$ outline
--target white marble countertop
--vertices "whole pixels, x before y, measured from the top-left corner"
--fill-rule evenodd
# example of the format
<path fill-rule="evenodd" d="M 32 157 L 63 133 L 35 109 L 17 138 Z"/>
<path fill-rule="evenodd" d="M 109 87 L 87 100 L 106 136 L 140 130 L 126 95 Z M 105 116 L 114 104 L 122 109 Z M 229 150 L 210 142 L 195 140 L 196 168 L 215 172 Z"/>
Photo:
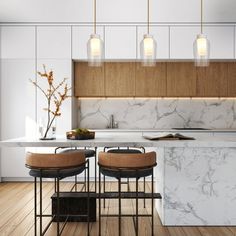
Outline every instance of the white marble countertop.
<path fill-rule="evenodd" d="M 117 146 L 125 147 L 123 146 L 138 147 L 142 146 L 147 147 L 236 147 L 236 134 L 235 136 L 231 134 L 222 136 L 213 136 L 209 134 L 205 133 L 200 134 L 192 133 L 187 134 L 195 138 L 195 140 L 181 141 L 177 140 L 171 141 L 152 141 L 145 139 L 139 134 L 134 134 L 126 133 L 128 134 L 120 133 L 101 133 L 97 132 L 95 139 L 91 140 L 68 140 L 63 136 L 58 136 L 56 140 L 48 141 L 42 141 L 36 138 L 25 138 L 25 137 L 14 139 L 7 140 L 0 142 L 0 147 L 56 147 L 60 146 L 67 147 L 82 147 L 86 146 L 91 147 Z"/>
<path fill-rule="evenodd" d="M 167 129 L 155 129 L 157 128 L 151 129 L 119 129 L 112 128 L 114 129 L 109 128 L 106 128 L 102 129 L 88 129 L 90 130 L 98 132 L 180 132 L 201 133 L 217 132 L 230 133 L 236 133 L 236 129 L 218 128 L 220 129 L 209 129 L 197 130 L 179 129 L 178 130 L 176 129 L 171 128 Z"/>

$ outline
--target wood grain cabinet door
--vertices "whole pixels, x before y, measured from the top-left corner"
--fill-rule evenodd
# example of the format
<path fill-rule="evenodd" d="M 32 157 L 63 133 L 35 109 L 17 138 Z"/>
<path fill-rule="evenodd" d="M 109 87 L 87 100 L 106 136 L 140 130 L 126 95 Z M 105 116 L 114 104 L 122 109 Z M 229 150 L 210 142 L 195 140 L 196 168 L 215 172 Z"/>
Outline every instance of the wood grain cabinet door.
<path fill-rule="evenodd" d="M 228 96 L 228 83 L 227 79 L 228 75 L 228 63 L 222 62 L 211 62 L 209 66 L 210 67 L 198 67 L 197 70 L 197 96 L 200 97 L 213 97 Z"/>
<path fill-rule="evenodd" d="M 104 66 L 100 67 L 89 67 L 87 62 L 79 62 L 75 63 L 74 73 L 75 81 L 75 96 L 80 97 L 96 97 L 104 96 Z"/>
<path fill-rule="evenodd" d="M 170 97 L 192 97 L 196 96 L 196 68 L 195 68 L 193 63 L 191 62 L 175 62 L 171 63 L 167 63 L 167 96 Z"/>
<path fill-rule="evenodd" d="M 105 63 L 105 95 L 111 97 L 131 97 L 135 96 L 135 62 L 118 62 L 114 63 L 112 62 L 109 62 Z"/>
<path fill-rule="evenodd" d="M 230 62 L 232 63 L 228 63 L 228 97 L 236 97 L 236 62 Z"/>
<path fill-rule="evenodd" d="M 143 67 L 140 62 L 139 64 L 137 61 L 136 66 L 136 84 L 135 88 L 136 92 L 135 91 L 135 96 L 140 97 L 155 97 L 166 96 L 166 63 L 157 63 L 155 67 Z"/>

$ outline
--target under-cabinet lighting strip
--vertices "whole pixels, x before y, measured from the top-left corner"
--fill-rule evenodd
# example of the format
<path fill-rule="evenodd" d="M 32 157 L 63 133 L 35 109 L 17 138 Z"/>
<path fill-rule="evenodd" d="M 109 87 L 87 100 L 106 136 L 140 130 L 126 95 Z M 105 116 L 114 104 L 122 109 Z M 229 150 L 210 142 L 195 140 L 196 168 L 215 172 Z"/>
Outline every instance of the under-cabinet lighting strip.
<path fill-rule="evenodd" d="M 156 100 L 154 99 L 163 100 L 179 99 L 184 100 L 213 100 L 217 99 L 222 100 L 236 100 L 236 97 L 77 97 L 78 100 L 98 100 L 96 99 L 104 100 L 111 99 L 115 100 L 132 99 L 151 99 Z"/>

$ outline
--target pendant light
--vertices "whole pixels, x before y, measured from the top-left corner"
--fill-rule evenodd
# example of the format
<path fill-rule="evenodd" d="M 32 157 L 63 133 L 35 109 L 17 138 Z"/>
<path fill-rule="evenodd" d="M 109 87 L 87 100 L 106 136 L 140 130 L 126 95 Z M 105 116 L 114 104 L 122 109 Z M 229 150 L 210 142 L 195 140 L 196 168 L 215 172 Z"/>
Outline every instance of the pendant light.
<path fill-rule="evenodd" d="M 147 35 L 146 33 L 143 37 L 143 39 L 140 44 L 140 53 L 143 67 L 144 66 L 155 66 L 156 60 L 156 42 L 152 35 L 149 34 L 150 26 L 150 13 L 149 15 L 150 7 L 149 0 L 147 0 Z"/>
<path fill-rule="evenodd" d="M 210 46 L 210 45 L 209 41 L 205 35 L 203 33 L 203 0 L 199 0 L 201 1 L 201 33 L 197 35 L 197 37 L 194 42 L 193 48 L 194 54 L 195 66 L 202 67 L 210 66 L 209 65 Z"/>
<path fill-rule="evenodd" d="M 103 42 L 99 34 L 97 34 L 96 29 L 96 0 L 94 0 L 94 33 L 90 35 L 90 39 L 88 40 L 87 47 L 88 62 L 89 66 L 101 66 L 103 62 L 104 56 Z"/>

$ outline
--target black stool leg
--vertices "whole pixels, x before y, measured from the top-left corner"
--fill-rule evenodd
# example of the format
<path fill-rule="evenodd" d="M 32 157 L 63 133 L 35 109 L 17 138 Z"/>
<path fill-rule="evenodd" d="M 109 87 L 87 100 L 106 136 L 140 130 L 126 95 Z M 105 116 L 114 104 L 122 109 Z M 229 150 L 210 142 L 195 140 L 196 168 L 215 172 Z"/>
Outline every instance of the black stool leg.
<path fill-rule="evenodd" d="M 42 174 L 41 172 L 40 177 L 40 236 L 42 235 L 42 176 L 41 178 Z M 41 171 L 42 173 L 42 170 Z"/>
<path fill-rule="evenodd" d="M 100 166 L 99 169 L 99 236 L 101 236 L 101 177 Z"/>
<path fill-rule="evenodd" d="M 77 175 L 75 175 L 75 192 L 77 192 Z"/>
<path fill-rule="evenodd" d="M 151 213 L 152 217 L 151 221 L 152 225 L 152 236 L 154 236 L 154 183 L 153 168 L 152 171 L 152 184 L 151 182 L 152 188 L 151 186 L 152 192 L 152 199 L 151 208 L 152 206 Z"/>
<path fill-rule="evenodd" d="M 87 167 L 88 173 L 87 177 L 88 189 L 87 188 L 88 193 L 87 202 L 87 235 L 89 236 L 90 234 L 90 182 L 89 177 L 90 179 L 89 170 L 89 160 L 87 160 Z"/>
<path fill-rule="evenodd" d="M 60 213 L 59 212 L 60 207 L 59 203 L 60 205 L 59 194 L 59 176 L 58 178 L 59 174 L 58 173 L 57 178 L 57 235 L 59 236 L 60 234 L 60 226 L 59 228 L 60 225 L 59 224 L 60 220 L 59 222 L 59 217 Z"/>
<path fill-rule="evenodd" d="M 121 179 L 119 176 L 118 181 L 118 185 L 119 199 L 119 220 L 118 218 L 119 222 L 119 236 L 121 236 Z"/>
<path fill-rule="evenodd" d="M 135 227 L 136 231 L 135 229 L 136 233 L 136 236 L 138 236 L 138 177 L 136 177 L 136 229 Z"/>
<path fill-rule="evenodd" d="M 104 194 L 106 190 L 105 178 L 105 175 L 103 175 L 103 184 Z M 103 206 L 105 209 L 105 198 L 103 198 Z"/>
<path fill-rule="evenodd" d="M 35 229 L 35 236 L 37 235 L 37 177 L 35 177 L 34 180 L 34 217 L 35 217 L 34 221 L 35 227 L 34 225 Z"/>
<path fill-rule="evenodd" d="M 95 158 L 94 156 L 95 164 L 95 194 L 97 191 L 97 147 L 95 147 Z"/>
<path fill-rule="evenodd" d="M 144 176 L 144 187 L 143 185 L 144 189 L 144 194 L 146 190 L 146 180 Z M 146 208 L 146 200 L 145 202 L 146 199 L 144 197 L 144 208 Z"/>

